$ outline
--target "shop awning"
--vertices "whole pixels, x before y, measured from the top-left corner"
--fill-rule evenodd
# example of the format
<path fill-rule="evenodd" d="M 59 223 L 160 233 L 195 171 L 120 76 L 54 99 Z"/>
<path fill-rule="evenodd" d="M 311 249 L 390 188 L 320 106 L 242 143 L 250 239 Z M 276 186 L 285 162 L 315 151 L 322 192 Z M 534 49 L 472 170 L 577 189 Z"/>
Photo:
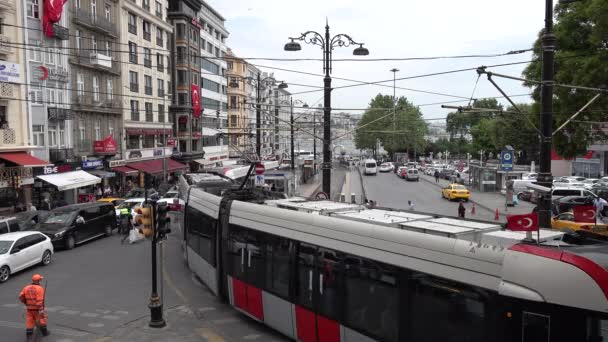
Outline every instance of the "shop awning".
<path fill-rule="evenodd" d="M 152 160 L 144 161 L 141 162 L 131 163 L 127 165 L 130 168 L 144 172 L 150 174 L 159 174 L 163 172 L 163 163 L 162 159 L 156 159 Z M 167 172 L 173 172 L 177 170 L 186 169 L 188 168 L 188 166 L 175 161 L 171 159 L 167 159 Z"/>
<path fill-rule="evenodd" d="M 125 166 L 116 166 L 118 167 L 113 167 L 112 170 L 113 171 L 121 173 L 128 175 L 137 174 L 138 172 L 139 171 Z"/>
<path fill-rule="evenodd" d="M 115 177 L 116 174 L 114 172 L 110 172 L 103 170 L 91 170 L 86 172 L 97 176 L 101 178 L 111 178 Z"/>
<path fill-rule="evenodd" d="M 49 166 L 53 164 L 37 158 L 30 155 L 24 152 L 14 152 L 10 153 L 0 153 L 0 158 L 22 166 L 36 167 Z"/>
<path fill-rule="evenodd" d="M 61 191 L 83 187 L 100 183 L 102 179 L 84 171 L 78 170 L 80 171 L 75 171 L 55 174 L 39 176 L 37 178 L 41 179 L 57 187 L 59 191 Z"/>

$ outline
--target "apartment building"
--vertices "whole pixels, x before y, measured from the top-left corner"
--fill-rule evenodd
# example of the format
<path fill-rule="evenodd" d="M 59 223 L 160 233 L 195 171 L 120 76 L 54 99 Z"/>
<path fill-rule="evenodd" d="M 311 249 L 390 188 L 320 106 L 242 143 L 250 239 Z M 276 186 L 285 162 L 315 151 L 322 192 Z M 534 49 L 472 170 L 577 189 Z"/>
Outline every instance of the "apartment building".
<path fill-rule="evenodd" d="M 121 32 L 119 41 L 123 51 L 129 51 L 121 54 L 121 86 L 120 91 L 123 95 L 123 113 L 124 140 L 122 151 L 122 160 L 126 162 L 167 157 L 172 153 L 172 142 L 168 138 L 172 136 L 172 123 L 167 111 L 173 94 L 171 84 L 170 51 L 176 51 L 171 45 L 171 39 L 173 35 L 173 26 L 168 23 L 167 0 L 121 0 L 121 13 L 119 23 Z M 178 100 L 182 102 L 185 94 L 177 93 Z"/>
<path fill-rule="evenodd" d="M 228 49 L 226 56 L 227 66 L 226 76 L 230 81 L 231 86 L 227 88 L 228 98 L 228 115 L 229 151 L 230 157 L 235 158 L 242 157 L 242 153 L 253 152 L 249 144 L 248 136 L 256 126 L 249 126 L 249 111 L 253 111 L 252 116 L 255 120 L 255 114 L 254 105 L 251 100 L 256 98 L 255 88 L 251 80 L 258 75 L 250 72 L 249 65 L 245 60 L 234 55 L 232 50 Z"/>
<path fill-rule="evenodd" d="M 167 15 L 167 20 L 173 28 L 169 48 L 172 52 L 170 56 L 171 87 L 169 88 L 172 94 L 172 102 L 169 110 L 173 123 L 173 130 L 178 142 L 172 158 L 187 163 L 193 168 L 198 168 L 198 164 L 194 160 L 203 158 L 201 115 L 193 111 L 193 104 L 200 104 L 200 74 L 201 70 L 200 55 L 200 34 L 201 26 L 196 19 L 202 5 L 201 0 L 170 0 Z M 193 102 L 193 94 L 197 88 L 197 100 Z"/>
<path fill-rule="evenodd" d="M 227 85 L 226 76 L 227 62 L 223 59 L 227 54 L 227 49 L 226 43 L 229 33 L 224 25 L 225 19 L 212 7 L 207 2 L 202 1 L 201 9 L 198 13 L 197 20 L 200 26 L 201 84 L 201 104 L 203 111 L 201 121 L 202 125 L 203 145 L 204 157 L 197 161 L 204 167 L 220 166 L 222 162 L 229 159 L 229 136 L 221 134 L 227 132 L 228 122 Z"/>
<path fill-rule="evenodd" d="M 291 103 L 291 93 L 284 89 L 277 88 L 273 92 L 273 102 L 274 106 L 273 111 L 273 123 L 272 128 L 274 135 L 273 139 L 274 143 L 273 149 L 273 153 L 279 160 L 283 157 L 289 158 L 288 157 L 290 153 L 291 137 L 290 123 Z"/>
<path fill-rule="evenodd" d="M 122 129 L 121 72 L 121 55 L 119 51 L 126 49 L 120 44 L 119 37 L 120 6 L 117 0 L 81 0 L 67 2 L 70 32 L 70 77 L 73 121 L 74 155 L 78 161 L 99 160 L 110 158 L 120 153 L 119 147 L 122 142 Z M 72 149 L 60 150 L 51 155 L 51 161 L 55 162 L 69 157 Z M 112 144 L 99 144 L 107 139 L 112 140 Z"/>

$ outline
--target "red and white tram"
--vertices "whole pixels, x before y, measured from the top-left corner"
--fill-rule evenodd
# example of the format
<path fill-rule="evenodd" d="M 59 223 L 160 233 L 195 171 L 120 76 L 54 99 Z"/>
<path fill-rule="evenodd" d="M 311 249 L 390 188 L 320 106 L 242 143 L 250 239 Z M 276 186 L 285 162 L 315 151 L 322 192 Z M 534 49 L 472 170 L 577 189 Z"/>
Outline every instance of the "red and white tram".
<path fill-rule="evenodd" d="M 494 225 L 459 220 L 456 225 L 448 219 L 422 215 L 410 218 L 407 212 L 369 209 L 354 205 L 302 205 L 299 211 L 294 199 L 253 203 L 237 196 L 212 194 L 201 188 L 191 188 L 184 194 L 186 201 L 184 240 L 188 265 L 210 289 L 240 311 L 294 339 L 305 342 L 430 341 L 478 342 L 497 341 L 542 342 L 549 341 L 578 342 L 605 341 L 608 334 L 602 328 L 608 323 L 608 247 L 603 244 L 574 244 L 555 239 L 555 232 L 546 233 L 546 245 L 523 243 Z"/>

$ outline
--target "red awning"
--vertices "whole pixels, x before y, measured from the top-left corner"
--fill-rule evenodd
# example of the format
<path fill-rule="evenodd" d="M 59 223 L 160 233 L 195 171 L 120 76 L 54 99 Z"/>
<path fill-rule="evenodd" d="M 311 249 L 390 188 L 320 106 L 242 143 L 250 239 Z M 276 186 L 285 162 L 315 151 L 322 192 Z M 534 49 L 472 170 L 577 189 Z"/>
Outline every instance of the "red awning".
<path fill-rule="evenodd" d="M 13 153 L 0 153 L 0 158 L 22 166 L 37 167 L 48 166 L 53 164 L 43 160 L 39 159 L 28 154 L 24 152 L 15 152 Z"/>
<path fill-rule="evenodd" d="M 112 168 L 113 171 L 126 174 L 137 174 L 138 172 L 137 170 L 124 166 L 118 166 Z"/>
<path fill-rule="evenodd" d="M 167 168 L 168 171 L 174 171 L 178 170 L 187 169 L 188 167 L 187 165 L 183 164 L 171 159 L 168 159 Z"/>
<path fill-rule="evenodd" d="M 150 174 L 161 174 L 163 171 L 163 163 L 162 159 L 155 159 L 151 160 L 133 163 L 127 164 L 128 168 L 134 169 Z M 177 170 L 187 169 L 188 166 L 175 161 L 171 159 L 167 158 L 167 172 L 173 172 Z"/>

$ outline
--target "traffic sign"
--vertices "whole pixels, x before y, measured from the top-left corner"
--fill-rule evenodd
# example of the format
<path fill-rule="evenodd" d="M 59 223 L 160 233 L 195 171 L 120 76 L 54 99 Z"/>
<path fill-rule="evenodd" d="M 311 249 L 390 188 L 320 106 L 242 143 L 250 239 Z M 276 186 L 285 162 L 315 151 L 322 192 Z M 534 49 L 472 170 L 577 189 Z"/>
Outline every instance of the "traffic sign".
<path fill-rule="evenodd" d="M 255 171 L 256 175 L 263 175 L 265 171 L 265 166 L 261 163 L 257 163 L 255 167 Z"/>
<path fill-rule="evenodd" d="M 261 175 L 256 175 L 255 178 L 255 186 L 262 187 L 260 186 L 264 186 L 265 182 L 265 177 L 262 173 Z"/>
<path fill-rule="evenodd" d="M 501 152 L 501 163 L 500 167 L 502 171 L 512 171 L 513 169 L 513 151 L 507 150 Z"/>

